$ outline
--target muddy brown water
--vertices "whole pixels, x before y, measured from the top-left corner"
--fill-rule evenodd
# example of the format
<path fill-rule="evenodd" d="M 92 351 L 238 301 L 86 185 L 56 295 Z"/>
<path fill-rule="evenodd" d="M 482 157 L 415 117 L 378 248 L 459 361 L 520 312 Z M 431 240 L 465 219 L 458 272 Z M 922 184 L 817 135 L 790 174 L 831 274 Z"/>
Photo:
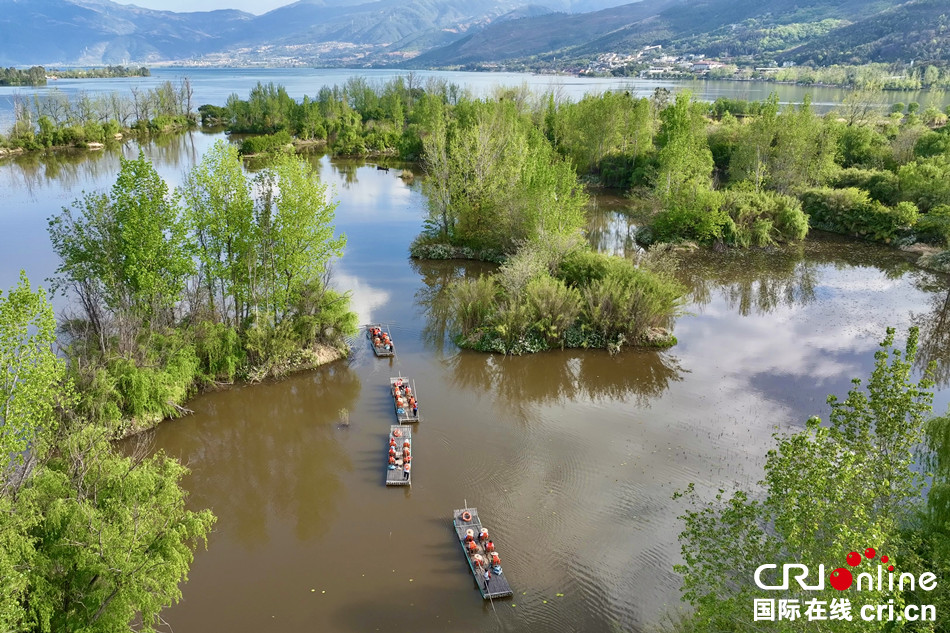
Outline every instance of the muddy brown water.
<path fill-rule="evenodd" d="M 812 414 L 826 415 L 825 395 L 845 392 L 852 376 L 866 376 L 885 328 L 920 325 L 925 356 L 944 361 L 950 356 L 950 298 L 947 278 L 912 268 L 899 252 L 821 235 L 798 247 L 740 253 L 698 252 L 684 255 L 681 275 L 692 291 L 674 331 L 680 343 L 668 351 L 557 351 L 518 359 L 458 350 L 445 335 L 444 324 L 429 307 L 449 279 L 490 269 L 481 263 L 410 261 L 405 250 L 420 227 L 425 202 L 419 189 L 372 165 L 317 159 L 324 178 L 337 188 L 339 228 L 349 237 L 346 253 L 336 265 L 335 283 L 351 290 L 362 323 L 383 322 L 390 325 L 398 351 L 395 360 L 376 359 L 362 336 L 352 339 L 352 358 L 280 381 L 199 395 L 189 403 L 195 415 L 162 424 L 153 433 L 154 446 L 188 464 L 189 506 L 212 509 L 219 518 L 206 549 L 197 550 L 181 602 L 162 615 L 176 633 L 204 631 L 643 631 L 679 610 L 679 579 L 671 569 L 679 559 L 677 515 L 685 509 L 671 495 L 693 481 L 704 494 L 757 482 L 773 431 L 797 428 Z M 1 164 L 3 223 L 21 236 L 4 255 L 4 281 L 20 267 L 39 280 L 56 266 L 44 236 L 45 217 L 86 190 L 109 185 L 114 178 L 115 156 L 106 155 L 94 161 L 57 166 Z M 466 502 L 476 507 L 496 542 L 515 597 L 490 603 L 481 600 L 451 529 L 451 511 Z M 387 394 L 388 378 L 399 373 L 413 377 L 424 419 L 414 430 L 414 477 L 410 489 L 385 488 L 386 436 L 393 417 Z M 621 213 L 623 199 L 602 197 L 591 222 L 592 241 L 604 251 L 632 252 L 635 223 Z M 172 183 L 215 137 L 193 136 L 172 147 L 145 146 Z M 950 396 L 943 362 L 935 405 L 943 412 Z"/>

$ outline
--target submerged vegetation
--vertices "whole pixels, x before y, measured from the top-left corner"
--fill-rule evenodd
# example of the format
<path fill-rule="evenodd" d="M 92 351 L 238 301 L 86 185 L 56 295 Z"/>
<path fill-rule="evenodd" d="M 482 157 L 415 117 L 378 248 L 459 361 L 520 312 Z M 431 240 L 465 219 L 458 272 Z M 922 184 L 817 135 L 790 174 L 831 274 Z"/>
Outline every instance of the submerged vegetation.
<path fill-rule="evenodd" d="M 82 313 L 63 325 L 69 336 L 69 374 L 79 389 L 78 412 L 88 419 L 113 423 L 126 419 L 137 430 L 183 410 L 181 404 L 197 387 L 240 378 L 255 380 L 318 364 L 345 353 L 343 336 L 355 330 L 355 316 L 348 310 L 348 296 L 329 288 L 329 261 L 342 253 L 346 238 L 333 236 L 334 204 L 306 161 L 284 155 L 249 181 L 234 147 L 219 141 L 187 175 L 180 190 L 172 191 L 144 158 L 122 161 L 118 178 L 110 193 L 87 194 L 49 222 L 52 243 L 61 260 L 54 283 L 77 297 Z"/>

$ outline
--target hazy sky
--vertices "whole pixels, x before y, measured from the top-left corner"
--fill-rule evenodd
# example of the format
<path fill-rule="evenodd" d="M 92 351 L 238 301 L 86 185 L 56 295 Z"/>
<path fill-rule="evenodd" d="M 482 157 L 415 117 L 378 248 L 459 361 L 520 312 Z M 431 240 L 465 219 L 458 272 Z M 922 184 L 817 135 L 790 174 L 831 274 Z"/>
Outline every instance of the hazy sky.
<path fill-rule="evenodd" d="M 293 3 L 295 0 L 135 0 L 131 1 L 125 0 L 115 0 L 121 4 L 132 4 L 146 8 L 181 12 L 202 11 L 221 9 L 237 9 L 256 14 L 261 14 L 278 7 Z"/>

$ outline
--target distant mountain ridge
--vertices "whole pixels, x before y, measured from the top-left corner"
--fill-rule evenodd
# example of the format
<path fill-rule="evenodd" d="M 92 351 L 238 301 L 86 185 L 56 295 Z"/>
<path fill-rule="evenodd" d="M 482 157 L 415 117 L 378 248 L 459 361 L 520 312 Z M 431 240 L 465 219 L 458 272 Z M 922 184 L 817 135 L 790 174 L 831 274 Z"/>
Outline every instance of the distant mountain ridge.
<path fill-rule="evenodd" d="M 233 10 L 187 13 L 148 10 L 101 0 L 0 0 L 0 65 L 51 64 L 98 64 L 148 62 L 206 54 L 227 45 L 228 37 L 254 18 L 251 14 Z"/>
<path fill-rule="evenodd" d="M 104 0 L 0 0 L 0 65 L 61 65 L 150 64 L 169 62 L 235 65 L 254 62 L 281 65 L 456 67 L 479 64 L 591 58 L 605 52 L 632 53 L 648 45 L 712 56 L 742 54 L 802 63 L 860 63 L 866 61 L 946 61 L 950 55 L 950 0 L 646 0 L 617 6 L 619 0 L 300 0 L 258 16 L 236 10 L 184 13 L 151 10 Z"/>
<path fill-rule="evenodd" d="M 236 10 L 184 13 L 151 10 L 104 0 L 0 0 L 0 65 L 61 64 L 123 64 L 204 59 L 225 63 L 260 54 L 308 63 L 323 61 L 360 63 L 375 55 L 384 62 L 394 56 L 396 61 L 465 36 L 467 31 L 484 27 L 494 21 L 561 10 L 588 10 L 618 4 L 625 0 L 549 0 L 543 8 L 522 0 L 300 0 L 258 16 Z"/>
<path fill-rule="evenodd" d="M 625 5 L 590 13 L 549 15 L 489 26 L 457 41 L 419 56 L 410 63 L 416 67 L 455 67 L 480 63 L 523 62 L 539 59 L 592 57 L 605 52 L 632 53 L 648 45 L 661 45 L 666 49 L 712 56 L 741 54 L 770 55 L 778 59 L 802 62 L 831 60 L 851 62 L 913 60 L 913 46 L 884 48 L 864 40 L 896 42 L 917 31 L 937 42 L 926 49 L 933 59 L 947 59 L 950 29 L 939 30 L 950 11 L 949 0 L 731 0 L 645 0 L 637 5 Z M 849 42 L 859 54 L 840 53 L 841 42 Z M 820 56 L 822 50 L 840 51 L 833 56 Z M 912 26 L 915 19 L 935 27 Z M 939 22 L 939 7 L 943 7 L 943 22 Z"/>

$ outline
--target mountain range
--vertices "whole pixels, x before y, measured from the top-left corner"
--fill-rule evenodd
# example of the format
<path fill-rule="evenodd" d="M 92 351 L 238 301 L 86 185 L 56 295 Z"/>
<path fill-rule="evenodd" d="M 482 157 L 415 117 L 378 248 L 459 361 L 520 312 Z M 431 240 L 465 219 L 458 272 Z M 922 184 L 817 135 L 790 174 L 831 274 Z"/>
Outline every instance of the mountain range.
<path fill-rule="evenodd" d="M 716 56 L 750 55 L 800 63 L 859 63 L 867 61 L 946 61 L 950 52 L 950 0 L 647 0 L 621 5 L 622 0 L 472 0 L 301 0 L 258 16 L 235 10 L 181 13 L 152 10 L 105 0 L 0 0 L 0 65 L 72 65 L 190 63 L 229 65 L 245 63 L 366 66 L 451 67 L 558 59 L 588 59 L 606 52 L 628 54 L 650 45 L 661 45 L 667 50 Z"/>

